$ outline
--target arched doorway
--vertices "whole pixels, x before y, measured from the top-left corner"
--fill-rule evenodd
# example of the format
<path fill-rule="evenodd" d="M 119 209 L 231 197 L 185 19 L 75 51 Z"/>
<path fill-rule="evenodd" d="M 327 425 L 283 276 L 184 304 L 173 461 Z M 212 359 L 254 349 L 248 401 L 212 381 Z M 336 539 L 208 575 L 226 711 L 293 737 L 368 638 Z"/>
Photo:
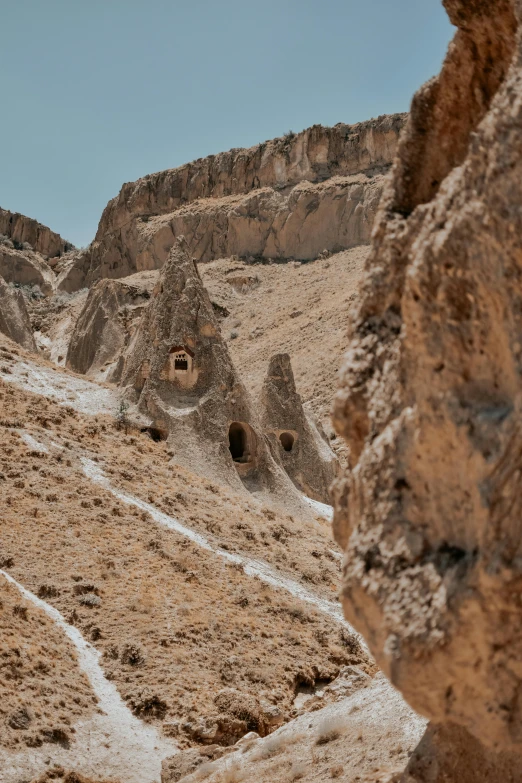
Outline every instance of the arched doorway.
<path fill-rule="evenodd" d="M 234 461 L 239 462 L 246 462 L 245 458 L 247 451 L 247 433 L 245 428 L 240 422 L 234 422 L 230 425 L 229 432 L 229 449 Z"/>
<path fill-rule="evenodd" d="M 240 471 L 243 474 L 254 466 L 255 462 L 257 448 L 256 446 L 257 440 L 253 429 L 247 423 L 234 421 L 230 423 L 228 434 L 228 444 L 230 453 L 238 468 L 243 467 Z"/>

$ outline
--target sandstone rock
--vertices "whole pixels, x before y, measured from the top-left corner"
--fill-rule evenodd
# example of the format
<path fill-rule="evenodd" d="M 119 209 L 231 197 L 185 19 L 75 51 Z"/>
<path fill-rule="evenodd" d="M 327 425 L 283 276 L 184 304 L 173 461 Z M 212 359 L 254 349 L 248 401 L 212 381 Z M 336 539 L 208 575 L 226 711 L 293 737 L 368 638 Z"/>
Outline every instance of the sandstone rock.
<path fill-rule="evenodd" d="M 124 185 L 118 197 L 110 202 L 102 216 L 95 240 L 87 250 L 78 254 L 61 274 L 58 284 L 61 290 L 72 292 L 103 277 L 118 278 L 138 271 L 161 268 L 176 237 L 183 235 L 188 241 L 190 252 L 197 261 L 206 261 L 235 254 L 253 257 L 308 260 L 317 257 L 321 252 L 339 250 L 368 241 L 382 187 L 382 174 L 391 164 L 399 132 L 404 123 L 405 115 L 393 115 L 352 126 L 340 124 L 332 128 L 313 127 L 299 134 L 272 141 L 247 150 L 235 150 L 207 158 Z"/>
<path fill-rule="evenodd" d="M 522 779 L 522 771 L 519 753 L 497 753 L 482 746 L 480 742 L 462 727 L 453 724 L 439 725 L 430 724 L 424 736 L 414 752 L 403 775 L 396 777 L 397 783 L 438 783 L 442 781 L 458 781 L 458 783 L 519 783 Z"/>
<path fill-rule="evenodd" d="M 210 300 L 194 263 L 187 253 L 186 241 L 179 239 L 174 246 L 160 276 L 152 297 L 124 359 L 121 384 L 126 387 L 129 400 L 137 403 L 141 412 L 151 417 L 153 431 L 159 437 L 168 438 L 175 459 L 202 474 L 223 478 L 239 488 L 242 482 L 251 489 L 270 488 L 274 491 L 278 488 L 293 499 L 287 478 L 271 457 L 247 393 L 235 370 L 222 337 Z"/>
<path fill-rule="evenodd" d="M 31 328 L 29 317 L 22 293 L 7 284 L 4 279 L 0 276 L 0 332 L 1 332 L 28 350 L 37 352 Z"/>
<path fill-rule="evenodd" d="M 110 381 L 117 381 L 122 368 L 122 356 L 136 329 L 145 308 L 149 301 L 156 279 L 155 274 L 142 274 L 116 281 L 112 280 L 101 280 L 90 289 L 84 308 L 76 322 L 67 353 L 67 366 L 74 371 Z"/>
<path fill-rule="evenodd" d="M 296 389 L 289 354 L 277 354 L 271 358 L 261 395 L 260 407 L 263 427 L 274 457 L 283 467 L 297 487 L 310 497 L 325 503 L 329 502 L 329 488 L 337 473 L 338 464 L 337 459 L 332 451 L 324 434 L 320 433 L 317 425 L 306 416 L 301 399 Z"/>
<path fill-rule="evenodd" d="M 32 219 L 18 213 L 13 213 L 0 207 L 0 235 L 6 236 L 18 245 L 28 243 L 34 251 L 48 258 L 58 257 L 73 249 L 73 245 L 45 226 Z"/>
<path fill-rule="evenodd" d="M 55 284 L 55 277 L 49 265 L 36 253 L 26 250 L 16 250 L 0 244 L 0 274 L 6 282 L 39 287 L 44 295 L 52 294 Z"/>
<path fill-rule="evenodd" d="M 446 0 L 445 6 L 458 29 L 439 76 L 423 87 L 413 100 L 412 110 L 378 216 L 361 299 L 352 323 L 352 342 L 343 367 L 335 408 L 336 429 L 346 437 L 351 451 L 351 469 L 336 488 L 335 533 L 345 550 L 343 601 L 346 616 L 365 636 L 380 665 L 415 709 L 439 723 L 459 723 L 487 746 L 519 751 L 522 743 L 520 596 L 522 565 L 520 546 L 521 375 L 522 331 L 519 282 L 522 272 L 522 74 L 519 30 L 522 10 L 520 3 Z"/>

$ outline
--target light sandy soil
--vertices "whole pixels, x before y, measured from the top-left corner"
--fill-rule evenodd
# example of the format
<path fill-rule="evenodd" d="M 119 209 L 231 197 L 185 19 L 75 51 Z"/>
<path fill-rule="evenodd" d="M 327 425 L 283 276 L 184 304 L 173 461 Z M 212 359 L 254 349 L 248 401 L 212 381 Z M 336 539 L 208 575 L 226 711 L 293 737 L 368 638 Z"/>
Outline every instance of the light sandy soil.
<path fill-rule="evenodd" d="M 215 305 L 230 314 L 221 320 L 222 331 L 242 379 L 257 400 L 271 355 L 280 352 L 289 352 L 298 391 L 324 426 L 333 434 L 329 422 L 330 410 L 341 357 L 347 346 L 347 319 L 350 306 L 355 300 L 368 247 L 362 246 L 308 263 L 291 262 L 283 264 L 246 264 L 237 259 L 224 259 L 199 265 L 200 273 Z"/>
<path fill-rule="evenodd" d="M 373 675 L 374 667 L 350 629 L 340 620 L 336 603 L 339 560 L 325 519 L 297 519 L 172 466 L 164 443 L 153 443 L 146 434 L 117 430 L 114 415 L 85 416 L 65 404 L 81 379 L 28 357 L 5 339 L 0 345 L 0 551 L 12 576 L 36 595 L 46 585 L 49 602 L 101 652 L 103 669 L 134 714 L 176 736 L 182 746 L 194 741 L 198 722 L 219 712 L 213 700 L 222 687 L 232 687 L 279 707 L 285 719 L 292 717 L 294 696 L 301 685 L 334 678 L 344 664 L 357 664 Z M 262 560 L 283 577 L 336 608 L 335 616 L 291 595 L 284 587 L 265 583 L 239 563 L 229 562 L 177 532 L 159 525 L 150 514 L 115 497 L 109 488 L 95 484 L 85 473 L 82 458 L 95 461 L 115 487 L 179 520 L 225 552 Z M 19 384 L 40 377 L 58 379 L 64 394 L 48 399 L 20 389 Z"/>

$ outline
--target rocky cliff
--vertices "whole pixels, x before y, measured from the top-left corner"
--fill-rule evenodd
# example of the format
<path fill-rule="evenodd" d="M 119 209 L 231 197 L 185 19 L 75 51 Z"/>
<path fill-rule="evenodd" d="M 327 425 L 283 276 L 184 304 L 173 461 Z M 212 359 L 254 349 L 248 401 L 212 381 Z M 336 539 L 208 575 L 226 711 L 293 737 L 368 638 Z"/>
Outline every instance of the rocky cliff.
<path fill-rule="evenodd" d="M 351 449 L 351 469 L 336 488 L 335 537 L 345 548 L 343 602 L 346 615 L 364 634 L 379 663 L 414 708 L 440 724 L 453 722 L 465 727 L 486 746 L 518 751 L 522 740 L 520 598 L 522 578 L 520 519 L 522 320 L 520 279 L 522 275 L 522 48 L 520 42 L 521 4 L 509 1 L 445 0 L 444 4 L 457 31 L 439 76 L 423 87 L 413 100 L 412 110 L 378 216 L 362 294 L 351 325 L 351 344 L 343 366 L 335 408 L 335 423 Z"/>
<path fill-rule="evenodd" d="M 0 234 L 9 239 L 19 249 L 23 249 L 17 246 L 24 244 L 30 245 L 32 250 L 49 259 L 56 258 L 73 249 L 73 245 L 65 240 L 61 236 L 35 220 L 23 215 L 0 208 Z"/>
<path fill-rule="evenodd" d="M 102 216 L 95 241 L 62 272 L 59 284 L 64 291 L 75 291 L 103 277 L 119 278 L 145 269 L 161 268 L 176 237 L 183 235 L 188 239 L 190 253 L 200 262 L 235 254 L 248 257 L 310 260 L 324 250 L 339 250 L 369 241 L 372 226 L 382 187 L 382 176 L 391 163 L 406 115 L 392 115 L 351 126 L 342 124 L 329 128 L 318 126 L 243 150 L 234 150 L 213 156 L 124 185 L 118 197 L 109 203 Z"/>

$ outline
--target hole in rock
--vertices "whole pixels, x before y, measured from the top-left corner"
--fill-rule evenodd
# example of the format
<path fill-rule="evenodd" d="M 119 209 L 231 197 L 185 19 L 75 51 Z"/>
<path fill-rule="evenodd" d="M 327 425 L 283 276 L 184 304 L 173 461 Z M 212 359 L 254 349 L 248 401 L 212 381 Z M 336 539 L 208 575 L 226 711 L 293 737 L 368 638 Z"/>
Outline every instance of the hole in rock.
<path fill-rule="evenodd" d="M 229 447 L 233 460 L 239 462 L 245 461 L 245 456 L 247 445 L 247 434 L 245 428 L 239 423 L 234 423 L 230 424 L 229 433 Z"/>
<path fill-rule="evenodd" d="M 158 428 L 152 427 L 141 428 L 141 433 L 146 433 L 150 436 L 152 440 L 156 442 L 165 441 L 167 438 L 167 432 Z"/>
<path fill-rule="evenodd" d="M 248 424 L 237 422 L 231 422 L 229 429 L 229 449 L 232 457 L 235 462 L 245 464 L 252 463 L 255 453 L 255 447 L 256 441 L 254 432 Z"/>
<path fill-rule="evenodd" d="M 283 448 L 286 452 L 291 452 L 293 448 L 295 440 L 294 435 L 289 432 L 282 432 L 279 436 L 280 441 Z"/>

